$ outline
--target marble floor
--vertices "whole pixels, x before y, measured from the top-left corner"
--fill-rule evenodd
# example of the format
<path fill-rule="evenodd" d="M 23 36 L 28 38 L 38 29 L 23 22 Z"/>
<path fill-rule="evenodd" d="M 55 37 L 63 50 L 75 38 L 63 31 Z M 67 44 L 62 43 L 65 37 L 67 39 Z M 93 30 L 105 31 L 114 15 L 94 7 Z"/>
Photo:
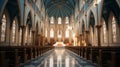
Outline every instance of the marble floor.
<path fill-rule="evenodd" d="M 90 63 L 82 58 L 79 57 L 79 56 L 72 52 L 64 48 L 65 47 L 59 48 L 61 47 L 56 47 L 56 48 L 50 51 L 49 51 L 42 56 L 34 60 L 29 62 L 29 63 L 24 64 L 22 67 L 98 67 L 95 65 Z"/>

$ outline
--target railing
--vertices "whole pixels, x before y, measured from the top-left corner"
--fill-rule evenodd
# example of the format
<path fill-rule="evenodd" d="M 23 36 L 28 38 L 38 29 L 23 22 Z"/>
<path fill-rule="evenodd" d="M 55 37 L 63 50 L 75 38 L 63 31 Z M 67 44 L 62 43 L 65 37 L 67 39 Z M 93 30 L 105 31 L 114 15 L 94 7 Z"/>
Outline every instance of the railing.
<path fill-rule="evenodd" d="M 91 63 L 95 63 L 99 66 L 97 67 L 120 67 L 119 63 L 120 65 L 120 46 L 118 47 L 86 47 L 82 46 L 84 47 L 80 46 L 70 46 L 65 48 L 68 49 L 74 52 L 79 55 L 79 56 L 88 60 L 90 60 Z"/>
<path fill-rule="evenodd" d="M 26 63 L 30 61 L 35 59 L 36 58 L 41 56 L 46 52 L 54 48 L 54 47 L 51 46 L 51 47 L 44 46 L 46 47 L 38 46 L 0 46 L 0 66 L 5 67 L 20 67 L 21 62 L 22 63 Z"/>

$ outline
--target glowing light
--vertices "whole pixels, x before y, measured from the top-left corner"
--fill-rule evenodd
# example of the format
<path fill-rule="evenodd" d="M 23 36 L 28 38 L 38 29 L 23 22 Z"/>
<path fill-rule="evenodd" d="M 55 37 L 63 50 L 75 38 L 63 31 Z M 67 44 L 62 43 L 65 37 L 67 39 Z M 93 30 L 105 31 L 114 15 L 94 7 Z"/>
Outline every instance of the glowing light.
<path fill-rule="evenodd" d="M 69 30 L 67 28 L 65 34 L 67 39 L 68 37 L 69 39 Z"/>
<path fill-rule="evenodd" d="M 7 23 L 5 15 L 3 15 L 1 28 L 1 41 L 5 41 L 5 37 L 6 29 L 6 21 Z"/>
<path fill-rule="evenodd" d="M 86 44 L 85 40 L 82 40 L 82 43 L 85 47 L 86 45 Z"/>
<path fill-rule="evenodd" d="M 71 67 L 68 65 L 70 65 L 69 61 L 70 61 L 68 56 L 66 56 L 65 63 L 65 67 Z"/>
<path fill-rule="evenodd" d="M 53 28 L 51 28 L 50 33 L 50 37 L 53 38 L 54 36 L 54 32 Z"/>
<path fill-rule="evenodd" d="M 52 46 L 65 46 L 67 45 L 62 42 L 57 42 Z"/>
<path fill-rule="evenodd" d="M 69 22 L 69 18 L 67 16 L 66 18 L 66 24 L 70 23 Z"/>
<path fill-rule="evenodd" d="M 54 22 L 54 17 L 51 17 L 50 22 L 52 25 Z"/>
<path fill-rule="evenodd" d="M 72 27 L 70 26 L 67 27 L 68 30 L 72 30 Z"/>
<path fill-rule="evenodd" d="M 61 17 L 59 17 L 58 20 L 58 24 L 61 24 Z"/>
<path fill-rule="evenodd" d="M 75 37 L 75 33 L 73 33 L 73 39 Z"/>
<path fill-rule="evenodd" d="M 62 59 L 61 55 L 58 55 L 57 58 L 57 67 L 62 67 Z"/>
<path fill-rule="evenodd" d="M 50 63 L 50 67 L 53 67 L 53 57 L 51 56 L 49 61 Z"/>
<path fill-rule="evenodd" d="M 72 58 L 72 67 L 75 67 L 75 60 L 76 59 Z"/>
<path fill-rule="evenodd" d="M 95 6 L 96 6 L 102 1 L 100 0 L 95 0 L 94 5 Z"/>

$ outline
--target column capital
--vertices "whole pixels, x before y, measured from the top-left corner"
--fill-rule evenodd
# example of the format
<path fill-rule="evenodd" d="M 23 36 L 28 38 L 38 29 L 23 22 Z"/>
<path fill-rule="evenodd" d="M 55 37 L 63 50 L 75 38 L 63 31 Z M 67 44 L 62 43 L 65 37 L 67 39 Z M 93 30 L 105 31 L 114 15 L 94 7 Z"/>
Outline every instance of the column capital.
<path fill-rule="evenodd" d="M 79 35 L 82 36 L 82 34 Z"/>
<path fill-rule="evenodd" d="M 84 31 L 87 33 L 89 33 L 89 30 Z"/>
<path fill-rule="evenodd" d="M 35 33 L 35 30 L 32 30 L 33 33 Z"/>
<path fill-rule="evenodd" d="M 23 25 L 19 27 L 24 28 L 27 26 Z"/>
<path fill-rule="evenodd" d="M 101 26 L 103 25 L 97 25 L 94 27 L 99 28 L 103 27 Z"/>
<path fill-rule="evenodd" d="M 39 33 L 37 36 L 41 36 Z"/>

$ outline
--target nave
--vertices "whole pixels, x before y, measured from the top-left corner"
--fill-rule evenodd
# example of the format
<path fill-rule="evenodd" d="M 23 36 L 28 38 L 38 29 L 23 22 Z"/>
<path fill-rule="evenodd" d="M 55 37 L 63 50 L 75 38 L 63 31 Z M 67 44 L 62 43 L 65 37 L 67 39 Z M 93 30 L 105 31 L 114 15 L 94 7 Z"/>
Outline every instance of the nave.
<path fill-rule="evenodd" d="M 80 67 L 82 66 L 80 62 L 80 61 L 85 60 L 87 66 L 88 65 L 97 65 L 97 67 L 120 67 L 120 0 L 0 0 L 0 67 L 21 67 L 25 65 L 25 66 L 33 64 L 34 67 L 36 64 L 34 65 L 34 61 L 39 67 L 40 65 L 43 67 L 45 66 L 43 65 L 50 66 L 50 62 L 52 61 L 54 66 L 53 67 L 57 65 L 57 55 L 55 50 L 58 50 L 57 53 L 61 54 L 62 50 L 64 50 L 63 53 L 63 57 L 58 56 L 59 60 L 58 63 L 58 67 L 68 65 L 67 67 L 72 66 L 72 65 L 69 65 L 72 61 L 67 61 L 72 59 L 73 57 L 75 60 L 75 65 L 73 66 L 78 66 Z M 60 52 L 55 46 L 64 46 L 65 48 L 66 49 L 61 49 L 60 48 Z M 53 60 L 50 60 L 52 56 Z M 76 58 L 78 55 L 79 59 Z M 62 62 L 60 62 L 60 57 L 61 59 Z M 40 60 L 40 62 L 36 62 Z"/>
<path fill-rule="evenodd" d="M 85 60 L 85 59 L 80 57 L 76 54 L 66 49 L 64 48 L 66 47 L 55 47 L 55 48 L 49 51 L 44 54 L 43 55 L 42 57 L 38 57 L 38 58 L 34 60 L 22 65 L 24 67 L 97 67 L 97 65 L 96 64 L 90 63 L 90 61 Z"/>

